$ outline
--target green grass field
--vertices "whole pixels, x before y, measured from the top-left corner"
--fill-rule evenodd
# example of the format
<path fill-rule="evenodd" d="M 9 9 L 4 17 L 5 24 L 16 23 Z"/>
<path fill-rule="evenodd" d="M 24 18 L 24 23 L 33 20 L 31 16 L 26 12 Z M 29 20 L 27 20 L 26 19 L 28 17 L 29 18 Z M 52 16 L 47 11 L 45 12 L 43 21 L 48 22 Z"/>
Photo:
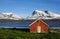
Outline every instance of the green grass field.
<path fill-rule="evenodd" d="M 60 34 L 58 33 L 33 33 L 22 31 L 18 30 L 6 29 L 0 29 L 0 39 L 60 39 Z"/>

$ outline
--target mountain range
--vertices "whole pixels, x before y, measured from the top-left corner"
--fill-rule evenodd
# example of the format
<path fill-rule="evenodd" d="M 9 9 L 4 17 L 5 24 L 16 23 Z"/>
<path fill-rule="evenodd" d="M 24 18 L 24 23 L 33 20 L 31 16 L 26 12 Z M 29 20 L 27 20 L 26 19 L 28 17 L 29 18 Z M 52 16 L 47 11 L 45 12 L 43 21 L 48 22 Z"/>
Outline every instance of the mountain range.
<path fill-rule="evenodd" d="M 0 19 L 7 19 L 16 20 L 20 20 L 22 18 L 20 17 L 19 16 L 14 14 L 11 12 L 3 12 L 1 13 L 0 11 Z"/>
<path fill-rule="evenodd" d="M 58 14 L 48 11 L 43 11 L 35 10 L 34 12 L 33 10 L 32 16 L 27 17 L 27 19 L 60 19 L 60 14 Z"/>
<path fill-rule="evenodd" d="M 36 10 L 32 12 L 32 15 L 25 18 L 23 18 L 11 12 L 0 12 L 0 19 L 5 19 L 18 20 L 27 19 L 28 20 L 41 19 L 60 19 L 60 14 L 57 14 L 50 11 L 46 11 Z"/>

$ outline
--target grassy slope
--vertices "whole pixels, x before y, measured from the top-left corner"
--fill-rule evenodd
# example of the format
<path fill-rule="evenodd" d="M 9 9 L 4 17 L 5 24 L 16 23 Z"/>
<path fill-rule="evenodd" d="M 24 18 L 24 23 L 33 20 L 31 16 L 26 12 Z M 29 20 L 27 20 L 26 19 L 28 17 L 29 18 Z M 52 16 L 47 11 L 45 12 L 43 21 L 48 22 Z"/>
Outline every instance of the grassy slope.
<path fill-rule="evenodd" d="M 56 33 L 39 33 L 41 34 L 36 33 L 24 32 L 25 31 L 16 30 L 4 29 L 0 29 L 0 39 L 60 39 L 60 34 Z"/>

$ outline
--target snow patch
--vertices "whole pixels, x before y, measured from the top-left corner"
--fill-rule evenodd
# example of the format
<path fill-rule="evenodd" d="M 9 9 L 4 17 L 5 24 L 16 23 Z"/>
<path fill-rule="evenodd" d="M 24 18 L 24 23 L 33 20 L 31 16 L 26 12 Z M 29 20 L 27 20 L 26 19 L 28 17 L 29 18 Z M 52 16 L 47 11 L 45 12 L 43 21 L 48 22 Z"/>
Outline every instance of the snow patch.
<path fill-rule="evenodd" d="M 38 11 L 40 10 L 35 10 L 34 12 L 33 10 L 32 16 L 30 16 L 26 19 L 56 19 L 60 18 L 60 14 L 58 14 L 48 11 L 40 11 L 42 10 Z"/>
<path fill-rule="evenodd" d="M 16 20 L 20 20 L 22 18 L 20 17 L 19 16 L 14 14 L 15 13 L 9 12 L 3 12 L 1 13 L 0 14 L 0 19 L 9 19 Z"/>

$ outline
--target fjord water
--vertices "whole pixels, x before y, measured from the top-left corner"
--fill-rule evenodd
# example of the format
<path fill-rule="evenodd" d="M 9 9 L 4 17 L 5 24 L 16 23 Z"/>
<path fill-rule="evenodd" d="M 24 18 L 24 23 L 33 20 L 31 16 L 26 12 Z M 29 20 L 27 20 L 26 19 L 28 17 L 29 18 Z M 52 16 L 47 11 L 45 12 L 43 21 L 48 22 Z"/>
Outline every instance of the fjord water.
<path fill-rule="evenodd" d="M 21 21 L 19 22 L 0 22 L 0 28 L 29 28 L 29 25 L 35 21 Z M 49 27 L 60 27 L 60 21 L 55 21 L 57 20 L 53 21 L 55 20 L 50 21 L 52 20 L 44 20 L 44 21 L 48 26 Z"/>

